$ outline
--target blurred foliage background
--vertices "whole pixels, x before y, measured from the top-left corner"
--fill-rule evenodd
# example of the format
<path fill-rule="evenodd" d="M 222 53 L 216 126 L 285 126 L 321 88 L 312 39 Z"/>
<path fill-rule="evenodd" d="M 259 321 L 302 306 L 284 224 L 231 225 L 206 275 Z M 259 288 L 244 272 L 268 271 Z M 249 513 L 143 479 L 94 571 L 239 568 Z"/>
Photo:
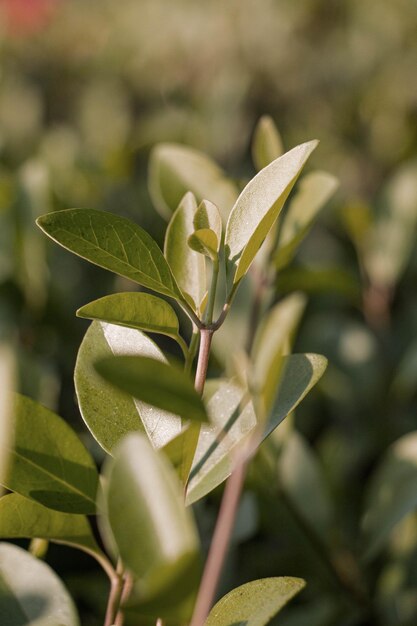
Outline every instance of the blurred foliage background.
<path fill-rule="evenodd" d="M 308 588 L 276 621 L 284 626 L 413 625 L 417 619 L 417 321 L 417 249 L 414 243 L 417 223 L 417 6 L 414 0 L 235 0 L 200 3 L 189 0 L 0 0 L 0 340 L 12 345 L 18 357 L 20 391 L 53 408 L 71 422 L 101 459 L 83 425 L 74 398 L 72 375 L 77 349 L 88 324 L 74 317 L 74 309 L 95 298 L 131 286 L 51 245 L 33 224 L 36 217 L 49 211 L 77 206 L 109 210 L 135 219 L 161 243 L 166 222 L 154 211 L 147 186 L 147 167 L 150 150 L 158 142 L 180 142 L 208 153 L 241 185 L 254 174 L 249 146 L 259 116 L 269 114 L 278 126 L 286 148 L 316 137 L 322 140 L 311 165 L 336 175 L 341 185 L 291 264 L 278 275 L 275 298 L 298 288 L 307 291 L 309 303 L 298 340 L 299 350 L 320 352 L 330 359 L 329 369 L 317 389 L 258 456 L 250 474 L 221 591 L 256 577 L 285 574 L 306 577 Z M 99 625 L 107 583 L 88 558 L 51 545 L 47 559 L 63 577 L 79 604 L 85 626 Z M 208 539 L 215 518 L 219 493 L 197 509 L 203 538 Z M 242 312 L 229 323 L 233 338 L 248 331 L 244 292 L 240 299 Z M 219 347 L 212 371 L 221 370 L 223 355 Z"/>

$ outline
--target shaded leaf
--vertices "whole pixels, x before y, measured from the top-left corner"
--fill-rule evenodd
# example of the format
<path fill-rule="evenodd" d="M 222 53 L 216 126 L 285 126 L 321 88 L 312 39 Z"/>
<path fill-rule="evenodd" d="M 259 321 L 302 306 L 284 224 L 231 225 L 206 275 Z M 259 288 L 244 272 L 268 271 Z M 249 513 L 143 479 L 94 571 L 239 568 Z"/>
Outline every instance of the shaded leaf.
<path fill-rule="evenodd" d="M 118 388 L 143 401 L 163 410 L 170 410 L 177 415 L 187 420 L 204 421 L 208 419 L 202 399 L 196 391 L 192 382 L 188 375 L 181 369 L 150 357 L 140 356 L 115 356 L 98 361 L 95 366 L 99 374 Z"/>
<path fill-rule="evenodd" d="M 68 545 L 83 550 L 101 562 L 105 559 L 94 538 L 87 517 L 83 515 L 77 515 L 55 511 L 45 507 L 18 494 L 14 493 L 3 496 L 0 500 L 0 537 L 9 539 L 16 538 L 41 538 Z"/>
<path fill-rule="evenodd" d="M 202 426 L 197 448 L 188 486 L 186 500 L 187 504 L 191 504 L 204 496 L 225 480 L 232 473 L 235 452 L 250 436 L 257 424 L 253 405 L 249 402 L 243 406 L 239 406 L 244 398 L 244 390 L 232 381 L 225 381 L 208 402 L 207 409 L 213 426 Z M 323 375 L 328 361 L 320 355 L 312 354 L 295 354 L 283 358 L 284 362 L 281 383 L 270 415 L 266 423 L 263 438 L 264 439 L 292 412 Z"/>
<path fill-rule="evenodd" d="M 172 216 L 166 231 L 164 247 L 164 254 L 179 286 L 185 296 L 191 299 L 191 304 L 195 310 L 199 310 L 206 291 L 205 264 L 204 259 L 187 245 L 188 239 L 194 231 L 193 221 L 197 206 L 196 201 L 192 193 L 187 193 Z"/>
<path fill-rule="evenodd" d="M 201 229 L 194 231 L 187 241 L 189 247 L 193 250 L 214 260 L 218 256 L 219 243 L 215 232 L 210 229 Z"/>
<path fill-rule="evenodd" d="M 258 172 L 283 154 L 284 150 L 282 139 L 278 130 L 273 120 L 270 116 L 265 115 L 260 118 L 255 129 L 252 145 L 252 160 Z"/>
<path fill-rule="evenodd" d="M 231 211 L 226 229 L 225 241 L 227 262 L 227 271 L 232 283 L 236 284 L 245 275 L 261 245 L 278 216 L 291 190 L 308 158 L 317 145 L 318 141 L 310 141 L 294 148 L 274 161 L 258 173 L 247 185 L 241 193 Z"/>
<path fill-rule="evenodd" d="M 55 510 L 71 513 L 94 514 L 96 510 L 95 504 L 98 485 L 98 474 L 93 459 L 76 434 L 65 421 L 51 411 L 27 397 L 16 395 L 13 420 L 14 428 L 14 445 L 10 453 L 10 463 L 3 484 L 9 489 Z"/>
<path fill-rule="evenodd" d="M 75 386 L 81 414 L 88 428 L 101 446 L 110 453 L 117 442 L 127 433 L 138 430 L 146 433 L 155 447 L 159 448 L 177 435 L 181 429 L 181 420 L 172 413 L 156 409 L 116 389 L 97 374 L 93 365 L 97 360 L 116 355 L 126 354 L 148 356 L 165 362 L 164 355 L 152 340 L 140 331 L 111 324 L 96 321 L 91 324 L 80 346 L 75 367 Z"/>
<path fill-rule="evenodd" d="M 79 626 L 79 622 L 74 604 L 64 585 L 51 568 L 45 563 L 37 559 L 21 548 L 7 543 L 0 543 L 0 623 L 9 626 L 29 626 L 33 625 L 58 626 Z"/>
<path fill-rule="evenodd" d="M 240 586 L 234 589 L 218 601 L 211 610 L 204 626 L 264 626 L 297 594 L 305 587 L 305 581 L 299 578 L 287 577 L 277 577 L 256 580 Z"/>
<path fill-rule="evenodd" d="M 376 556 L 386 544 L 395 525 L 409 513 L 417 508 L 417 432 L 415 431 L 402 437 L 392 445 L 371 479 L 367 493 L 364 516 L 362 522 L 366 549 L 364 559 L 370 559 Z"/>
<path fill-rule="evenodd" d="M 150 289 L 176 299 L 183 299 L 169 267 L 159 247 L 149 234 L 135 223 L 125 218 L 103 211 L 87 209 L 68 209 L 47 214 L 38 218 L 37 223 L 42 230 L 55 241 L 70 251 L 93 263 L 134 281 Z"/>
<path fill-rule="evenodd" d="M 222 222 L 220 212 L 215 204 L 207 200 L 203 200 L 199 205 L 194 216 L 194 226 L 195 230 L 208 229 L 214 231 L 218 241 L 218 245 L 220 245 L 222 234 Z"/>
<path fill-rule="evenodd" d="M 226 178 L 225 174 L 217 164 L 204 154 L 196 150 L 180 144 L 170 143 L 163 143 L 158 145 L 152 150 L 150 158 L 148 184 L 152 200 L 157 210 L 165 217 L 169 218 L 186 192 L 192 191 L 199 202 L 205 198 L 213 202 L 219 207 L 222 216 L 225 221 L 230 210 L 238 195 L 238 191 L 233 182 Z"/>
<path fill-rule="evenodd" d="M 172 338 L 179 343 L 183 351 L 187 352 L 187 347 L 179 332 L 179 322 L 175 311 L 165 300 L 144 292 L 127 292 L 110 295 L 96 300 L 78 309 L 77 316 L 94 320 L 99 320 L 148 332 L 164 334 Z"/>
<path fill-rule="evenodd" d="M 326 293 L 338 294 L 349 299 L 357 304 L 361 302 L 361 290 L 359 280 L 354 274 L 339 267 L 325 266 L 318 266 L 309 264 L 308 266 L 293 266 L 285 268 L 278 273 L 276 284 L 279 292 L 284 294 L 299 290 L 308 295 Z"/>
<path fill-rule="evenodd" d="M 274 259 L 275 266 L 279 270 L 290 262 L 294 256 L 298 247 L 307 234 L 319 212 L 334 193 L 338 185 L 337 179 L 333 176 L 325 172 L 316 171 L 306 175 L 300 182 L 297 192 L 290 204 L 283 223 L 278 242 L 278 247 Z"/>
<path fill-rule="evenodd" d="M 135 575 L 142 590 L 142 601 L 160 595 L 174 583 L 178 585 L 178 602 L 181 598 L 181 580 L 185 586 L 184 593 L 189 592 L 199 578 L 194 575 L 190 581 L 184 575 L 194 570 L 199 559 L 198 552 L 198 536 L 191 513 L 184 505 L 181 485 L 165 456 L 155 451 L 144 436 L 137 434 L 129 434 L 116 449 L 114 460 L 108 463 L 106 469 L 107 482 L 105 490 L 105 505 L 107 521 L 112 536 L 104 533 L 104 537 L 111 550 L 114 542 L 124 563 Z"/>

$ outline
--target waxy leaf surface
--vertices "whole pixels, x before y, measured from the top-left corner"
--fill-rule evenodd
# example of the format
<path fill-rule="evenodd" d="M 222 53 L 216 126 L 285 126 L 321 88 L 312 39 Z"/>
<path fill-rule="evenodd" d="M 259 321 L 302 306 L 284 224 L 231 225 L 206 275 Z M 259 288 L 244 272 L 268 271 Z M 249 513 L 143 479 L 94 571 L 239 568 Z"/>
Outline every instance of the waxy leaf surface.
<path fill-rule="evenodd" d="M 18 546 L 6 543 L 0 543 L 0 623 L 5 626 L 80 626 L 75 606 L 68 592 L 61 581 L 55 573 L 47 564 L 33 556 Z"/>
<path fill-rule="evenodd" d="M 80 347 L 75 368 L 75 386 L 81 414 L 87 426 L 100 445 L 109 453 L 122 437 L 131 431 L 141 431 L 147 434 L 154 447 L 159 448 L 178 435 L 181 429 L 181 419 L 169 412 L 163 411 L 138 400 L 117 389 L 98 375 L 93 364 L 101 359 L 115 355 L 127 355 L 146 356 L 166 362 L 164 355 L 152 340 L 143 333 L 137 330 L 103 322 L 94 321 L 88 329 Z"/>
<path fill-rule="evenodd" d="M 93 459 L 76 434 L 64 420 L 49 410 L 27 397 L 16 395 L 13 420 L 14 430 L 14 444 L 10 452 L 10 462 L 3 483 L 7 488 L 55 510 L 71 513 L 86 514 L 94 514 L 96 510 L 95 504 L 98 485 L 98 474 Z"/>
<path fill-rule="evenodd" d="M 264 626 L 297 594 L 305 587 L 305 581 L 299 578 L 287 577 L 278 577 L 255 580 L 240 586 L 234 589 L 218 601 L 211 610 L 204 626 L 235 626 L 239 625 L 252 626 Z"/>
<path fill-rule="evenodd" d="M 133 396 L 158 408 L 171 411 L 186 420 L 207 421 L 207 416 L 203 401 L 196 391 L 192 382 L 188 375 L 178 367 L 167 364 L 152 358 L 141 356 L 116 356 L 98 361 L 95 367 L 99 374 L 118 388 Z"/>
<path fill-rule="evenodd" d="M 97 265 L 134 281 L 150 289 L 176 299 L 182 299 L 174 278 L 160 248 L 149 234 L 135 223 L 125 218 L 103 211 L 88 209 L 69 209 L 53 212 L 38 218 L 37 223 L 46 234 L 66 249 Z"/>
<path fill-rule="evenodd" d="M 278 216 L 289 194 L 308 158 L 319 142 L 315 140 L 299 145 L 274 161 L 258 173 L 244 188 L 231 211 L 226 228 L 225 241 L 227 261 L 227 271 L 232 284 L 238 283 L 248 270 L 254 258 Z"/>

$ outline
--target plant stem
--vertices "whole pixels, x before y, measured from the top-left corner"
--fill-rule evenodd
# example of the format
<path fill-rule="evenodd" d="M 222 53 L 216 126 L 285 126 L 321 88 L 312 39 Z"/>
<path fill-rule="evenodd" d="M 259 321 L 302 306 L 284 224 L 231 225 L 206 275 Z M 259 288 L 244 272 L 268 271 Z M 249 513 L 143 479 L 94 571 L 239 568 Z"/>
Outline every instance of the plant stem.
<path fill-rule="evenodd" d="M 186 359 L 184 368 L 186 373 L 190 373 L 192 368 L 193 363 L 196 353 L 198 345 L 199 336 L 199 332 L 197 328 L 193 325 L 193 332 L 190 343 L 188 349 L 188 354 Z"/>
<path fill-rule="evenodd" d="M 202 328 L 200 331 L 200 343 L 198 359 L 195 380 L 195 390 L 201 395 L 203 392 L 207 374 L 210 351 L 211 344 L 214 330 L 208 328 Z"/>
<path fill-rule="evenodd" d="M 111 586 L 108 601 L 105 619 L 104 626 L 113 626 L 115 623 L 116 617 L 119 611 L 123 588 L 124 585 L 123 568 L 120 560 L 115 571 L 111 579 Z"/>
<path fill-rule="evenodd" d="M 203 574 L 190 626 L 202 626 L 206 619 L 212 606 L 226 556 L 244 482 L 247 464 L 247 456 L 242 456 L 231 476 L 227 481 L 205 568 Z"/>
<path fill-rule="evenodd" d="M 207 326 L 212 323 L 215 301 L 216 296 L 217 284 L 219 272 L 219 261 L 217 257 L 212 261 L 212 276 L 207 305 L 204 315 L 204 322 Z"/>
<path fill-rule="evenodd" d="M 123 588 L 119 605 L 119 609 L 113 626 L 123 626 L 124 620 L 124 613 L 120 608 L 128 599 L 130 595 L 133 585 L 133 579 L 131 575 L 125 574 Z"/>

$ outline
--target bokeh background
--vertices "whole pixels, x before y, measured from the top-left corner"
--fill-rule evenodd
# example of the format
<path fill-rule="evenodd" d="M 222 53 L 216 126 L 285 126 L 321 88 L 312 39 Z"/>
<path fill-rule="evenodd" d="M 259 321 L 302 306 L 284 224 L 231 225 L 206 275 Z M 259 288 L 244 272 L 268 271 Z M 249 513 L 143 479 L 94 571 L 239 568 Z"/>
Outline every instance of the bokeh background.
<path fill-rule="evenodd" d="M 277 278 L 277 297 L 300 288 L 308 292 L 309 302 L 296 348 L 325 354 L 331 363 L 322 382 L 256 461 L 250 475 L 221 591 L 260 576 L 293 574 L 307 578 L 308 588 L 276 621 L 284 626 L 410 625 L 417 623 L 417 433 L 417 250 L 415 243 L 417 220 L 417 8 L 415 0 L 211 0 L 207 3 L 185 0 L 0 0 L 0 340 L 12 346 L 18 358 L 19 390 L 56 410 L 78 429 L 100 462 L 101 458 L 82 423 L 75 403 L 72 376 L 77 350 L 88 324 L 73 314 L 79 305 L 127 286 L 121 280 L 74 257 L 47 241 L 34 224 L 36 216 L 59 208 L 85 207 L 109 210 L 135 219 L 161 243 L 166 222 L 153 208 L 146 181 L 149 152 L 157 142 L 180 142 L 212 156 L 240 184 L 255 174 L 249 147 L 259 116 L 269 114 L 277 124 L 287 149 L 312 138 L 321 139 L 310 166 L 326 170 L 338 178 L 341 185 L 290 266 Z M 101 624 L 106 581 L 90 560 L 61 547 L 50 547 L 47 559 L 62 576 L 78 602 L 84 626 Z M 367 546 L 362 523 L 372 502 L 372 487 L 387 491 L 388 512 L 380 512 L 381 525 L 395 519 L 372 558 L 362 558 Z M 203 539 L 209 537 L 221 491 L 197 509 Z M 221 353 L 211 367 L 221 368 Z"/>

